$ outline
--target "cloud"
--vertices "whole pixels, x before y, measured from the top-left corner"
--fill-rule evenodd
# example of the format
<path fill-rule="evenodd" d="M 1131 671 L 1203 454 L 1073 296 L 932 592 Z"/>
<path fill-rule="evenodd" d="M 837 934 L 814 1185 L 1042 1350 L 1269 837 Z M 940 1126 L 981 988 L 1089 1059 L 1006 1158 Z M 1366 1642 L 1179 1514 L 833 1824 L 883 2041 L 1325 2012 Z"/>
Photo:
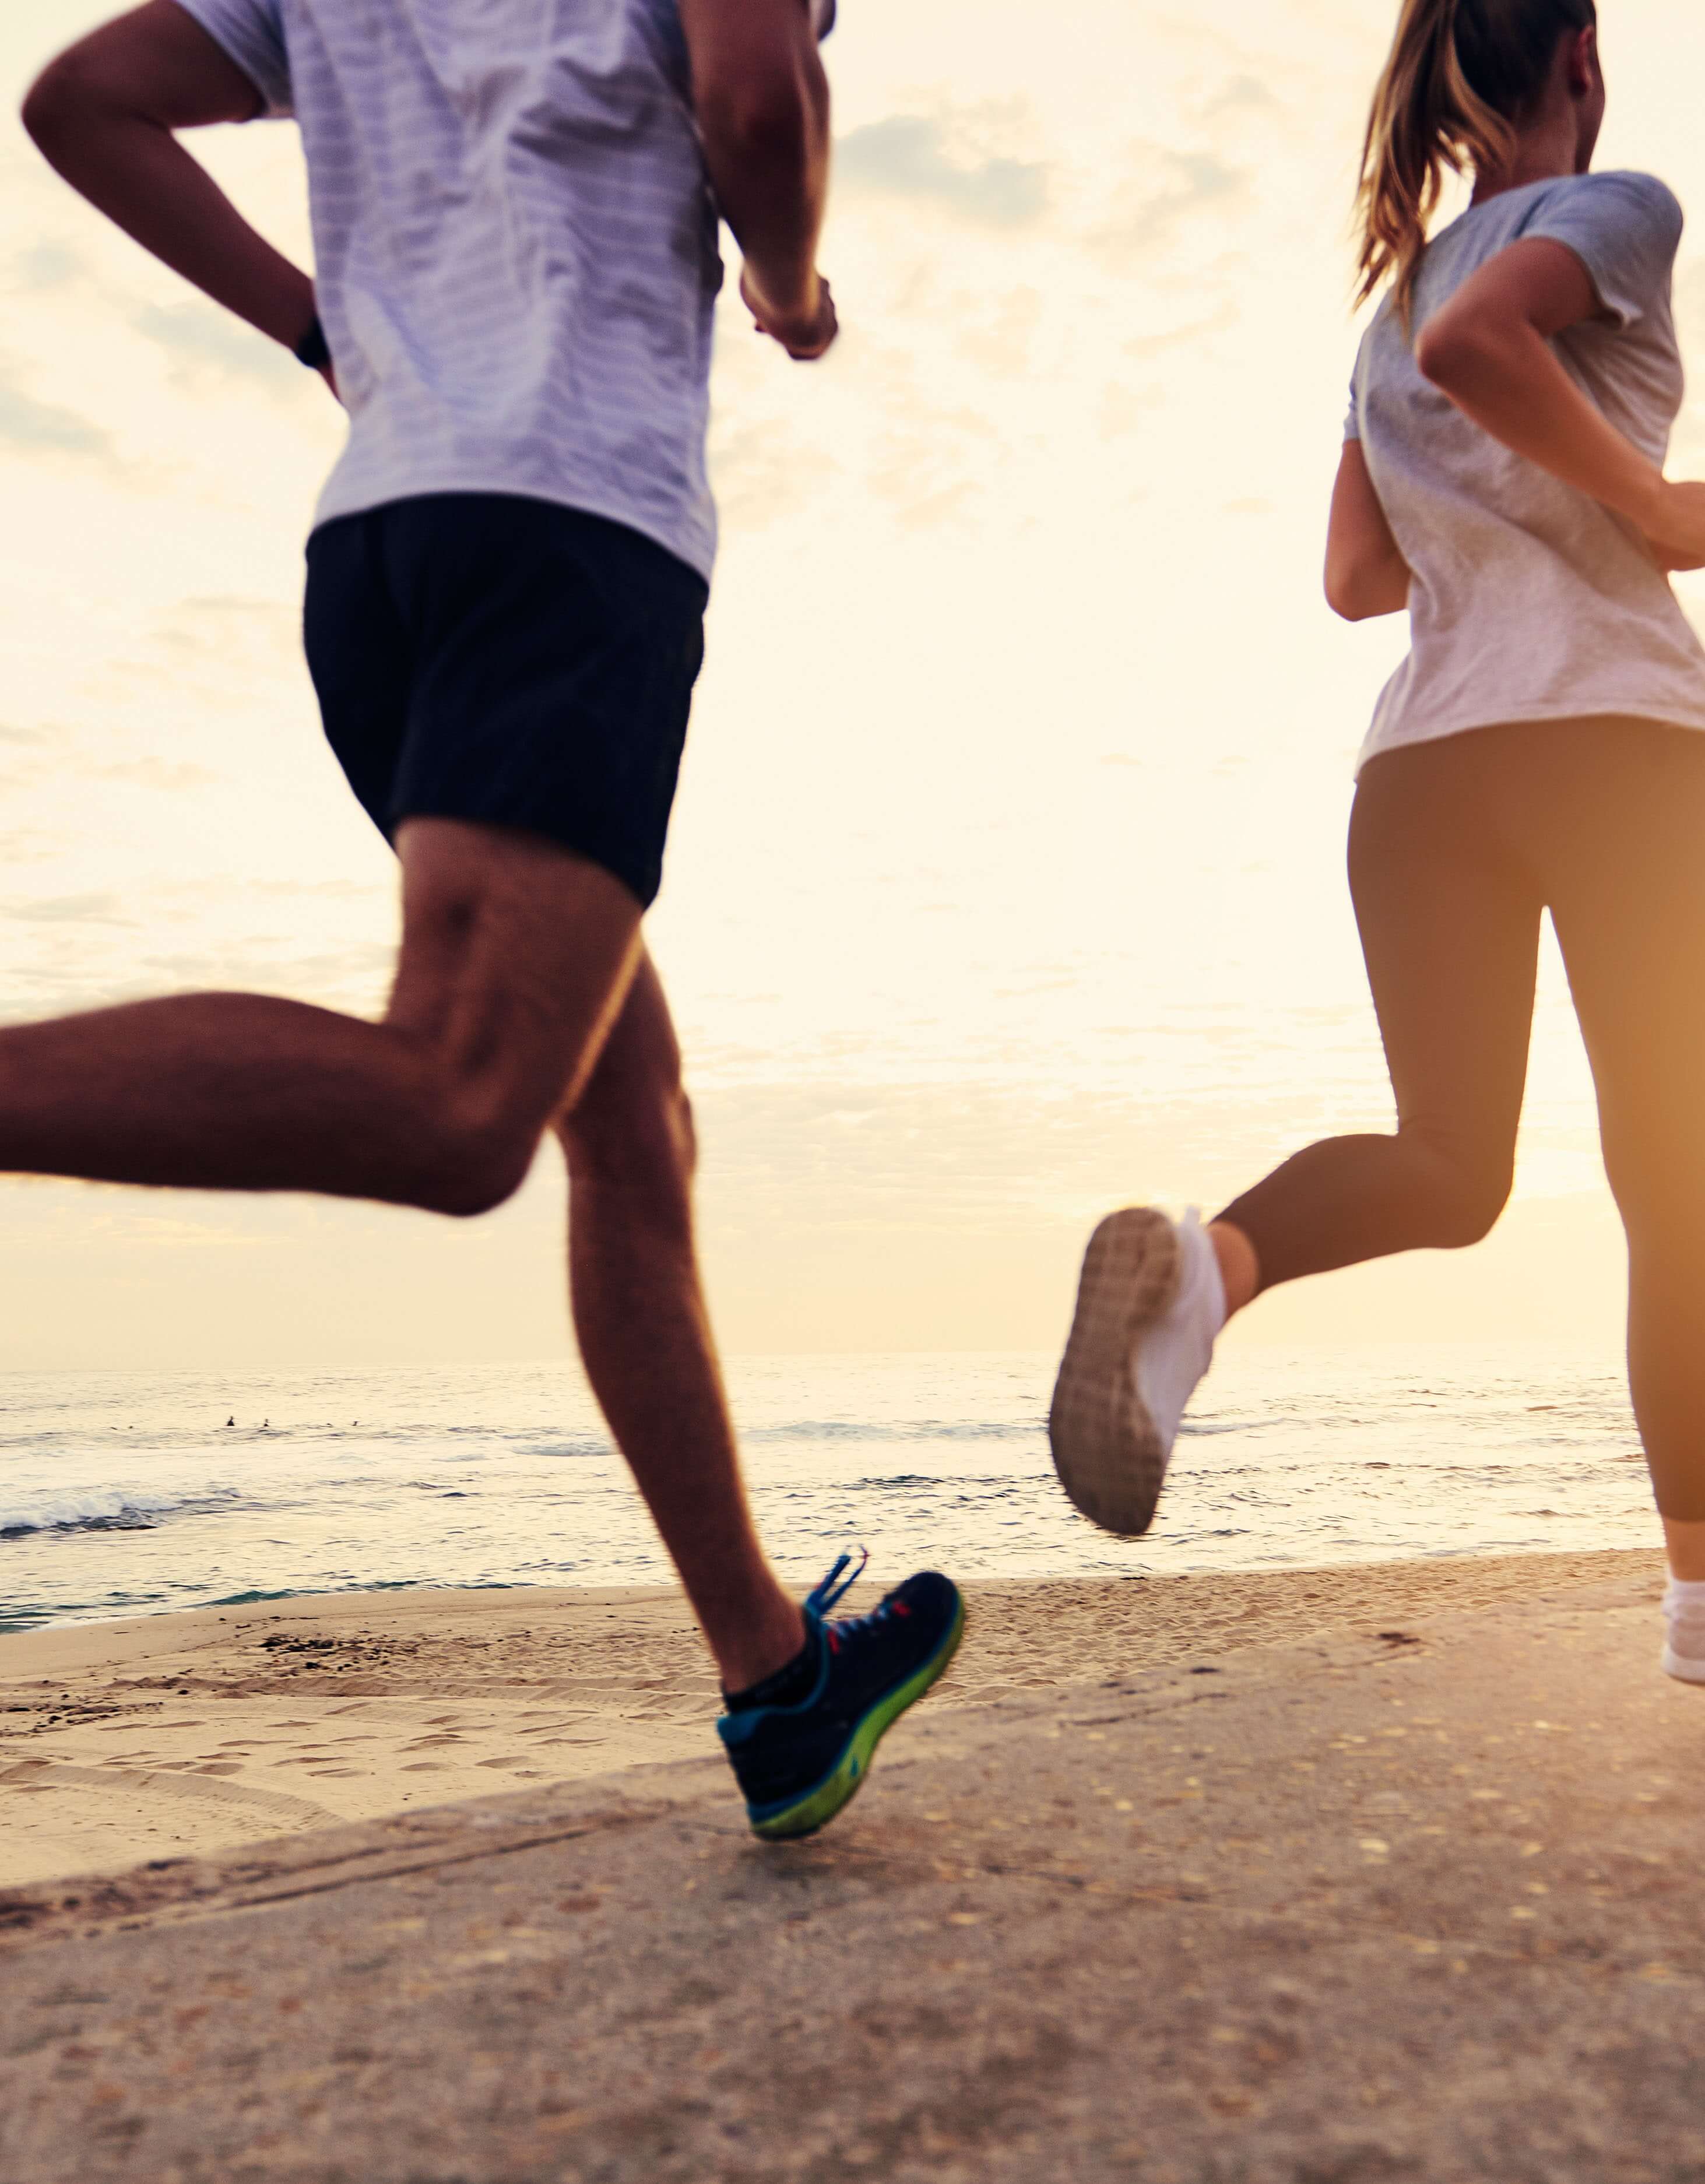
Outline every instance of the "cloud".
<path fill-rule="evenodd" d="M 1277 108 L 1279 103 L 1268 86 L 1258 79 L 1246 74 L 1233 77 L 1202 109 L 1205 114 L 1211 117 L 1229 111 Z"/>
<path fill-rule="evenodd" d="M 897 422 L 878 441 L 865 475 L 869 492 L 890 507 L 900 527 L 913 531 L 928 530 L 968 514 L 983 492 L 999 432 L 994 417 L 965 406 L 951 411 L 919 403 L 903 423 Z"/>
<path fill-rule="evenodd" d="M 281 347 L 215 307 L 196 300 L 171 306 L 145 305 L 131 315 L 131 324 L 137 332 L 164 349 L 181 368 L 212 371 L 219 376 L 258 383 L 276 394 L 295 393 L 308 378 L 300 365 Z"/>
<path fill-rule="evenodd" d="M 1196 343 L 1231 329 L 1239 323 L 1240 314 L 1233 298 L 1224 297 L 1215 311 L 1203 317 L 1151 334 L 1134 337 L 1122 343 L 1122 353 L 1140 362 L 1158 356 L 1178 346 Z"/>
<path fill-rule="evenodd" d="M 1248 176 L 1213 152 L 1185 152 L 1144 144 L 1133 148 L 1132 171 L 1117 192 L 1109 217 L 1090 235 L 1091 243 L 1104 255 L 1123 264 L 1166 247 L 1182 221 L 1201 209 L 1231 209 L 1245 193 Z"/>
<path fill-rule="evenodd" d="M 8 919 L 27 923 L 86 923 L 120 926 L 133 925 L 134 921 L 121 913 L 120 899 L 112 893 L 92 893 L 26 900 L 0 906 L 0 913 Z"/>
<path fill-rule="evenodd" d="M 217 781 L 220 777 L 205 768 L 190 763 L 167 760 L 151 755 L 116 762 L 86 766 L 81 770 L 96 777 L 173 793 L 205 786 Z"/>
<path fill-rule="evenodd" d="M 731 531 L 759 529 L 781 518 L 799 514 L 819 497 L 841 469 L 833 457 L 803 439 L 786 418 L 773 415 L 735 424 L 719 420 L 713 432 L 710 450 L 711 475 L 725 526 Z"/>
<path fill-rule="evenodd" d="M 933 201 L 964 218 L 997 227 L 1017 227 L 1035 220 L 1046 209 L 1050 170 L 1045 164 L 996 156 L 966 164 L 949 153 L 949 130 L 939 117 L 895 115 L 858 129 L 840 140 L 836 150 L 836 184 L 843 192 L 890 195 Z"/>
<path fill-rule="evenodd" d="M 78 253 L 60 243 L 43 241 L 18 253 L 12 260 L 12 270 L 16 285 L 28 292 L 40 292 L 64 287 L 81 276 L 86 270 L 85 262 Z"/>
<path fill-rule="evenodd" d="M 1045 320 L 1045 303 L 1041 292 L 1031 286 L 1019 286 L 996 295 L 974 295 L 963 304 L 955 298 L 955 348 L 990 374 L 1008 378 L 1028 374 L 1034 337 Z"/>
<path fill-rule="evenodd" d="M 1157 387 L 1149 386 L 1136 389 L 1119 382 L 1109 382 L 1103 386 L 1097 415 L 1097 431 L 1101 440 L 1107 441 L 1129 435 L 1138 430 L 1147 415 L 1164 408 L 1164 395 Z"/>
<path fill-rule="evenodd" d="M 40 400 L 16 385 L 9 373 L 0 372 L 0 444 L 25 453 L 52 453 L 109 457 L 114 453 L 110 435 L 77 413 L 60 405 Z"/>

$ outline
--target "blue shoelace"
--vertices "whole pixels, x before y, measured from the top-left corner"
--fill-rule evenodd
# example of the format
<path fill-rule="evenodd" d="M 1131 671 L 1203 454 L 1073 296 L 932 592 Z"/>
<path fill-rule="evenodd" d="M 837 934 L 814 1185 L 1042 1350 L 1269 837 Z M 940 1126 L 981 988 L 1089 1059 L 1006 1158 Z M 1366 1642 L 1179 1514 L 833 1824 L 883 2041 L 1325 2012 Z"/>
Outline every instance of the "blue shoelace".
<path fill-rule="evenodd" d="M 807 1596 L 804 1604 L 805 1610 L 821 1618 L 827 1615 L 862 1574 L 868 1560 L 868 1549 L 861 1546 L 858 1568 L 843 1582 L 836 1582 L 854 1559 L 850 1553 L 843 1553 L 825 1577 Z"/>
<path fill-rule="evenodd" d="M 867 1548 L 860 1547 L 858 1567 L 843 1580 L 842 1574 L 852 1562 L 852 1556 L 844 1552 L 804 1602 L 806 1613 L 824 1626 L 826 1637 L 832 1651 L 838 1651 L 841 1638 L 862 1635 L 909 1613 L 904 1605 L 887 1599 L 863 1615 L 845 1618 L 831 1626 L 825 1621 L 829 1612 L 861 1576 L 869 1559 Z"/>

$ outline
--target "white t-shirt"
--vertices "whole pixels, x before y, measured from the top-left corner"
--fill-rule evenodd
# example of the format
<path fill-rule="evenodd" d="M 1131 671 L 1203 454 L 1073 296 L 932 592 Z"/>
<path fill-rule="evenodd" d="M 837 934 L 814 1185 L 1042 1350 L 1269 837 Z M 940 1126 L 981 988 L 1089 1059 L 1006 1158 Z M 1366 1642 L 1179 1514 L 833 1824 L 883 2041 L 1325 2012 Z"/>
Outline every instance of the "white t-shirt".
<path fill-rule="evenodd" d="M 713 311 L 722 278 L 717 220 L 690 100 L 688 56 L 674 0 L 177 0 L 256 85 L 270 114 L 298 120 L 309 169 L 319 304 L 350 421 L 348 443 L 320 498 L 317 523 L 418 494 L 455 491 L 511 492 L 612 518 L 653 538 L 709 579 L 716 549 L 716 517 L 705 466 Z M 832 0 L 818 0 L 819 36 L 832 20 Z"/>
<path fill-rule="evenodd" d="M 1368 327 L 1356 364 L 1348 437 L 1361 439 L 1373 483 L 1414 580 L 1410 601 L 1412 651 L 1383 693 L 1361 757 L 1491 724 L 1607 715 L 1635 716 L 1705 730 L 1705 652 L 1632 525 L 1487 435 L 1423 376 L 1390 297 Z M 1421 262 L 1413 321 L 1418 332 L 1472 273 L 1513 242 L 1538 236 L 1567 245 L 1585 264 L 1602 307 L 1601 316 L 1565 331 L 1553 344 L 1565 366 L 1607 416 L 1655 463 L 1663 464 L 1685 388 L 1671 308 L 1671 271 L 1682 228 L 1681 209 L 1663 183 L 1641 174 L 1618 172 L 1550 180 L 1496 196 L 1468 210 L 1430 242 Z"/>

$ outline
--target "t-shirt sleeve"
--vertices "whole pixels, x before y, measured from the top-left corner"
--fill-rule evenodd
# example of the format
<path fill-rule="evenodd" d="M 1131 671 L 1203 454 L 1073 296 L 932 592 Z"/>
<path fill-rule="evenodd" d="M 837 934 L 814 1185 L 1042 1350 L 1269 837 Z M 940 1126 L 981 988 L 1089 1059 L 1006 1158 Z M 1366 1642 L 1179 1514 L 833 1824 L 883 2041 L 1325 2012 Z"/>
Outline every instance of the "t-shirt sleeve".
<path fill-rule="evenodd" d="M 1360 415 L 1360 392 L 1363 376 L 1363 368 L 1371 328 L 1363 335 L 1358 348 L 1349 386 L 1348 408 L 1344 432 L 1345 443 L 1358 441 L 1362 438 Z"/>
<path fill-rule="evenodd" d="M 834 27 L 837 17 L 837 0 L 812 0 L 815 34 L 819 42 L 827 38 Z"/>
<path fill-rule="evenodd" d="M 1568 247 L 1585 265 L 1606 315 L 1619 328 L 1627 328 L 1643 318 L 1668 292 L 1685 221 L 1681 208 L 1672 192 L 1657 178 L 1631 171 L 1585 176 L 1546 196 L 1523 231 L 1524 237 L 1552 239 Z"/>
<path fill-rule="evenodd" d="M 266 118 L 287 118 L 294 113 L 287 53 L 279 0 L 176 0 L 176 4 L 184 9 L 251 81 L 265 101 Z"/>

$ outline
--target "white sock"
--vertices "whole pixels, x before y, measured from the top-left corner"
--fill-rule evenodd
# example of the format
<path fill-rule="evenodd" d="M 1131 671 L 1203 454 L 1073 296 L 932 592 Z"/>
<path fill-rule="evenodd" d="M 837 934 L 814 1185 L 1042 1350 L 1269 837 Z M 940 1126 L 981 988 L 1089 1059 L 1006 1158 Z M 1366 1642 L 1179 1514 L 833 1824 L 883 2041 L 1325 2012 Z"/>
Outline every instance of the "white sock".
<path fill-rule="evenodd" d="M 1668 1580 L 1663 1597 L 1664 1612 L 1672 1620 L 1705 1621 L 1705 1580 L 1680 1580 L 1672 1576 Z"/>
<path fill-rule="evenodd" d="M 1210 1367 L 1215 1340 L 1227 1320 L 1223 1284 L 1212 1242 L 1201 1226 L 1196 1210 L 1191 1208 L 1177 1225 L 1182 1259 L 1179 1293 L 1167 1313 L 1144 1334 L 1139 1343 L 1135 1366 L 1139 1392 L 1165 1444 L 1169 1449 L 1190 1398 Z"/>

